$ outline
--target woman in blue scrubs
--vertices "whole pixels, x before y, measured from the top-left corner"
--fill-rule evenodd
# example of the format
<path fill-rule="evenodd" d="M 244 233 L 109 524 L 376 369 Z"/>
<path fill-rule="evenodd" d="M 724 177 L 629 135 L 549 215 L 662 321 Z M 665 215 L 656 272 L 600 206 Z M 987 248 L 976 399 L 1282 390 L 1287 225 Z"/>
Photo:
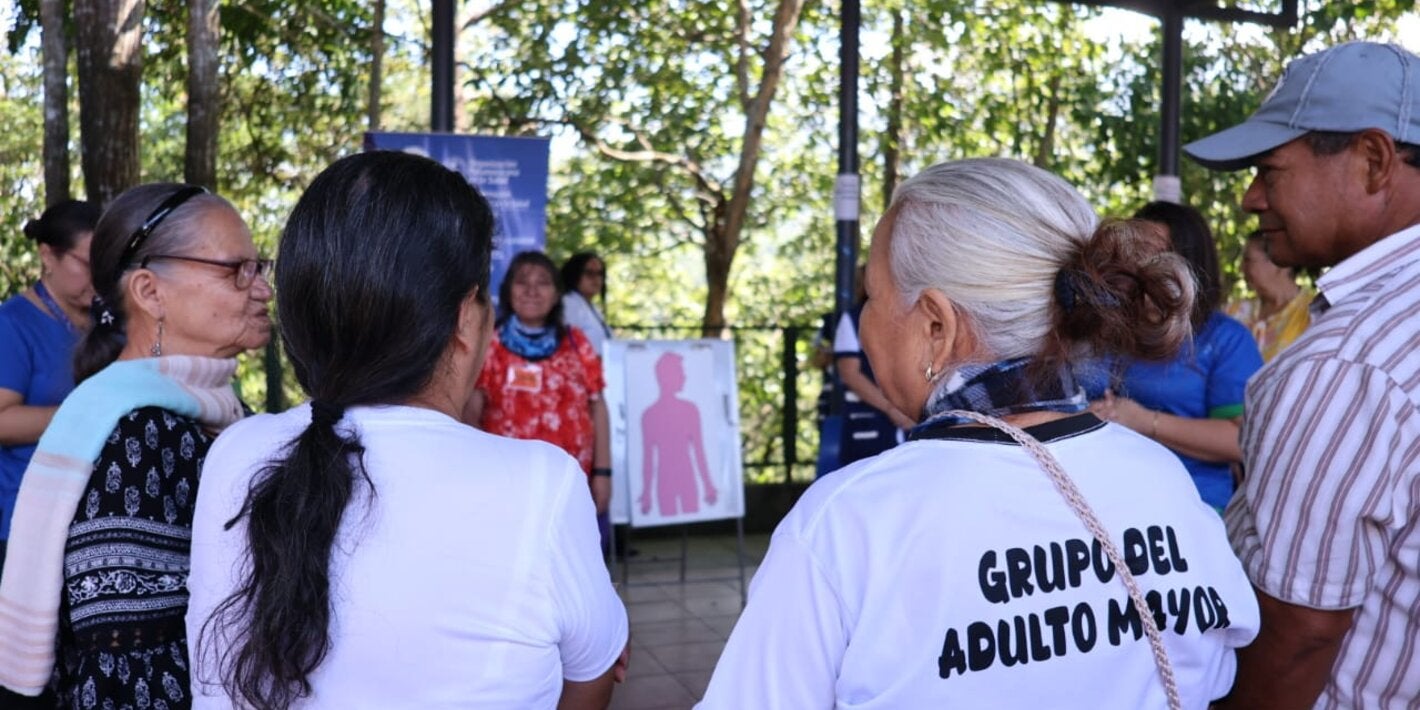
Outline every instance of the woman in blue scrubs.
<path fill-rule="evenodd" d="M 1260 352 L 1247 327 L 1222 312 L 1221 281 L 1215 243 L 1203 216 L 1192 207 L 1166 202 L 1150 202 L 1133 216 L 1156 225 L 1159 237 L 1170 240 L 1172 248 L 1190 262 L 1198 287 L 1193 317 L 1194 339 L 1174 359 L 1164 362 L 1113 363 L 1107 376 L 1094 376 L 1095 386 L 1090 388 L 1095 414 L 1127 426 L 1169 447 L 1188 469 L 1204 501 L 1221 511 L 1234 492 L 1233 466 L 1242 460 L 1238 441 L 1246 381 L 1263 365 Z"/>
<path fill-rule="evenodd" d="M 0 305 L 0 563 L 3 563 L 10 522 L 20 481 L 38 440 L 63 398 L 74 388 L 71 358 L 80 333 L 88 327 L 90 302 L 93 294 L 89 269 L 89 241 L 101 210 L 92 203 L 71 200 L 56 204 L 25 226 L 25 234 L 36 241 L 42 266 L 41 278 L 31 287 Z"/>

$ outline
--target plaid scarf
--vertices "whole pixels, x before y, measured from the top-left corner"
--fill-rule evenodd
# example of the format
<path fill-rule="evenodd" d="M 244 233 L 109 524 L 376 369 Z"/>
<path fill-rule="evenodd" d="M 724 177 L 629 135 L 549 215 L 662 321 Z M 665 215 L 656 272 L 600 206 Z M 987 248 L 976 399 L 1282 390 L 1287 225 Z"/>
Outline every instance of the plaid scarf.
<path fill-rule="evenodd" d="M 1026 375 L 1031 358 L 1014 358 L 986 364 L 962 366 L 931 394 L 924 409 L 922 422 L 912 430 L 913 436 L 930 428 L 966 423 L 970 420 L 948 414 L 954 410 L 965 410 L 997 417 L 1031 412 L 1046 411 L 1077 413 L 1086 410 L 1089 403 L 1083 388 L 1076 381 L 1069 368 L 1061 368 L 1057 379 L 1033 383 Z"/>

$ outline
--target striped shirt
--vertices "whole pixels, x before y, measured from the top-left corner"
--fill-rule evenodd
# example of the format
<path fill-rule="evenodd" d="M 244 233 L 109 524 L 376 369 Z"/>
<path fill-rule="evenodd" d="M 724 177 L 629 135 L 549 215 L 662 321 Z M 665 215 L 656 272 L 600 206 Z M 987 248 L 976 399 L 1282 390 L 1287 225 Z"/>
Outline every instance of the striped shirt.
<path fill-rule="evenodd" d="M 1420 689 L 1420 409 L 1420 224 L 1380 240 L 1336 266 L 1317 283 L 1329 306 L 1302 336 L 1249 381 L 1242 438 L 1247 478 L 1226 511 L 1230 539 L 1254 585 L 1274 598 L 1308 608 L 1358 610 L 1316 708 L 1414 708 Z"/>

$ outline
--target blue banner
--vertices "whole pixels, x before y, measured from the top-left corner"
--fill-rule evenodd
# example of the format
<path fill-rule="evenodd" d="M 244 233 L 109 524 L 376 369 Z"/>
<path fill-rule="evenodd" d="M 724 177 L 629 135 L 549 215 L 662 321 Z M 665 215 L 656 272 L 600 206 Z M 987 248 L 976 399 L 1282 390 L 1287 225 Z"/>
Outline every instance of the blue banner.
<path fill-rule="evenodd" d="M 491 295 L 495 301 L 508 265 L 514 255 L 526 250 L 545 250 L 547 189 L 549 158 L 549 138 L 475 136 L 440 133 L 365 133 L 365 150 L 398 150 L 427 156 L 460 173 L 488 199 L 494 211 L 496 228 L 492 266 Z"/>

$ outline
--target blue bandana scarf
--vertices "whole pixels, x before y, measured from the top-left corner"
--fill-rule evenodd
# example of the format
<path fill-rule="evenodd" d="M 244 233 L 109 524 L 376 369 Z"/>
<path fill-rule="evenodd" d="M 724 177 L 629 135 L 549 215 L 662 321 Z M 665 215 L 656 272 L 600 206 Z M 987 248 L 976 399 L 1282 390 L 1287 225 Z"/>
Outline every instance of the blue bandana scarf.
<path fill-rule="evenodd" d="M 965 423 L 969 420 L 947 414 L 954 410 L 966 410 L 997 417 L 1039 411 L 1051 411 L 1075 414 L 1085 410 L 1089 403 L 1084 391 L 1067 367 L 1061 369 L 1058 379 L 1044 382 L 1031 382 L 1026 375 L 1031 358 L 1015 358 L 987 364 L 963 366 L 953 373 L 946 384 L 933 392 L 924 409 L 924 420 L 911 431 L 915 435 L 929 428 Z"/>
<path fill-rule="evenodd" d="M 554 327 L 530 328 L 521 325 L 515 316 L 509 316 L 499 328 L 498 333 L 500 341 L 504 347 L 525 360 L 534 361 L 545 359 L 555 352 L 559 344 L 558 329 Z"/>

